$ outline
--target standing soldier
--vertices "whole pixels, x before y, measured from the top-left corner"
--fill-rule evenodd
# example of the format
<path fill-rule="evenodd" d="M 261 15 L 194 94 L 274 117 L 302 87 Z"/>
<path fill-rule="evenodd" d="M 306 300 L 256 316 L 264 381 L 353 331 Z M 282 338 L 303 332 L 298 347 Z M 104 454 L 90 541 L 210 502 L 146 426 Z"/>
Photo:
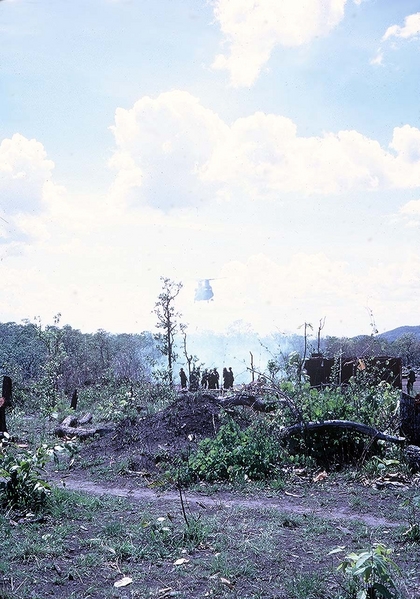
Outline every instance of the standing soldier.
<path fill-rule="evenodd" d="M 217 368 L 214 368 L 214 373 L 215 387 L 213 388 L 218 389 L 219 389 L 219 384 L 220 376 L 217 370 Z"/>
<path fill-rule="evenodd" d="M 223 381 L 223 387 L 224 389 L 228 389 L 229 387 L 229 373 L 226 367 L 225 368 L 224 366 L 222 375 Z"/>
<path fill-rule="evenodd" d="M 232 367 L 229 367 L 228 376 L 228 388 L 233 388 L 234 380 L 234 373 L 233 375 Z"/>
<path fill-rule="evenodd" d="M 209 388 L 209 376 L 208 371 L 209 370 L 205 369 L 202 376 L 201 381 L 201 385 L 203 389 L 205 389 Z"/>
<path fill-rule="evenodd" d="M 407 394 L 409 395 L 413 395 L 414 383 L 416 380 L 416 376 L 414 371 L 411 366 L 408 366 L 409 370 L 407 382 Z"/>
<path fill-rule="evenodd" d="M 182 389 L 186 389 L 187 387 L 187 377 L 185 372 L 183 368 L 181 368 L 179 374 L 181 382 L 181 387 Z"/>

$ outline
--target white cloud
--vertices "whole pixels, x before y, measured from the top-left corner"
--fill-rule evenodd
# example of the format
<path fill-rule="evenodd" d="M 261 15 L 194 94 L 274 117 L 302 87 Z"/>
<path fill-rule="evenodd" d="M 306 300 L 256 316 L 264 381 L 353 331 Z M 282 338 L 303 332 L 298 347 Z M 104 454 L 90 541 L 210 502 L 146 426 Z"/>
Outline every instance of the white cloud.
<path fill-rule="evenodd" d="M 214 59 L 213 68 L 226 70 L 230 72 L 232 86 L 251 86 L 258 76 L 264 64 L 268 61 L 273 50 L 278 45 L 293 47 L 305 44 L 319 36 L 328 34 L 343 18 L 346 0 L 303 0 L 299 2 L 292 0 L 216 0 L 214 14 L 229 45 L 229 54 L 220 54 Z"/>
<path fill-rule="evenodd" d="M 117 177 L 114 188 L 114 193 L 131 194 L 129 200 L 137 203 L 146 194 L 150 203 L 156 207 L 163 209 L 195 204 L 206 198 L 208 190 L 199 183 L 198 171 L 201 166 L 208 161 L 218 140 L 224 133 L 226 126 L 216 114 L 202 106 L 197 98 L 186 92 L 175 91 L 162 94 L 155 99 L 143 97 L 129 110 L 117 108 L 115 118 L 115 126 L 111 127 L 115 137 L 118 148 L 109 165 L 117 170 Z"/>
<path fill-rule="evenodd" d="M 112 128 L 118 148 L 109 164 L 117 171 L 112 195 L 132 205 L 148 205 L 164 210 L 203 205 L 218 197 L 221 201 L 232 200 L 239 196 L 254 199 L 278 197 L 278 192 L 299 192 L 308 196 L 314 194 L 330 194 L 359 189 L 414 188 L 420 186 L 420 129 L 407 125 L 395 128 L 389 149 L 382 148 L 378 141 L 369 138 L 356 131 L 327 132 L 317 137 L 299 137 L 295 123 L 283 116 L 259 112 L 236 120 L 231 126 L 224 122 L 212 111 L 203 107 L 198 100 L 186 92 L 174 91 L 162 94 L 155 99 L 145 97 L 138 101 L 131 110 L 116 109 L 116 124 Z"/>
<path fill-rule="evenodd" d="M 14 214 L 20 211 L 37 211 L 41 208 L 44 184 L 50 179 L 54 163 L 48 159 L 43 145 L 34 139 L 30 140 L 17 133 L 10 139 L 4 139 L 0 145 L 0 190 L 1 196 L 0 207 L 5 214 Z"/>
<path fill-rule="evenodd" d="M 370 60 L 370 64 L 373 65 L 382 65 L 383 63 L 383 53 L 381 48 L 379 48 L 375 57 Z"/>
<path fill-rule="evenodd" d="M 412 200 L 403 205 L 400 209 L 400 213 L 407 215 L 419 216 L 420 218 L 420 199 L 418 200 Z"/>
<path fill-rule="evenodd" d="M 365 318 L 366 296 L 378 297 L 375 284 L 397 305 L 396 293 L 386 279 L 390 271 L 381 269 L 368 276 L 368 262 L 361 273 L 355 273 L 352 264 L 328 250 L 313 252 L 287 248 L 287 255 L 272 255 L 264 240 L 274 232 L 271 221 L 259 227 L 245 215 L 259 213 L 250 200 L 282 197 L 279 192 L 298 192 L 302 195 L 335 193 L 347 189 L 374 189 L 420 187 L 420 130 L 407 125 L 395 129 L 389 149 L 355 131 L 328 132 L 318 137 L 301 137 L 294 122 L 280 115 L 257 113 L 228 124 L 188 93 L 174 91 L 153 98 L 142 98 L 129 110 L 118 109 L 113 130 L 118 148 L 110 164 L 117 176 L 109 193 L 76 195 L 50 181 L 53 163 L 48 159 L 42 144 L 19 137 L 2 144 L 2 189 L 20 187 L 20 172 L 30 173 L 25 202 L 11 215 L 19 231 L 34 240 L 25 246 L 21 256 L 15 256 L 16 247 L 9 238 L 9 261 L 0 261 L 0 274 L 7 282 L 0 306 L 5 318 L 14 319 L 39 314 L 48 322 L 55 312 L 62 311 L 66 321 L 87 331 L 103 327 L 115 331 L 153 329 L 152 309 L 159 290 L 159 276 L 164 275 L 193 286 L 195 277 L 222 277 L 214 283 L 215 301 L 209 304 L 193 303 L 193 290 L 183 296 L 181 310 L 192 326 L 222 330 L 240 317 L 262 332 L 289 323 L 292 329 L 306 320 L 314 322 L 326 314 L 330 323 Z M 412 203 L 401 209 L 400 218 L 418 219 L 418 204 Z M 292 218 L 298 221 L 303 205 L 296 201 Z"/>
<path fill-rule="evenodd" d="M 61 188 L 55 185 L 51 179 L 54 162 L 48 158 L 44 146 L 35 139 L 29 140 L 17 132 L 10 138 L 3 139 L 0 144 L 0 215 L 2 219 L 0 231 L 0 239 L 2 244 L 1 255 L 16 255 L 22 251 L 23 245 L 31 241 L 34 237 L 43 238 L 48 236 L 47 229 L 38 216 L 57 205 Z"/>
<path fill-rule="evenodd" d="M 319 137 L 299 137 L 294 122 L 281 116 L 257 113 L 251 116 L 237 120 L 231 127 L 229 136 L 213 153 L 212 158 L 202 171 L 202 177 L 241 187 L 256 199 L 279 191 L 302 192 L 307 195 L 319 193 L 328 194 L 342 192 L 351 189 L 375 189 L 391 187 L 406 188 L 420 186 L 420 130 L 407 126 L 395 129 L 390 147 L 397 152 L 397 156 L 383 149 L 377 141 L 370 139 L 355 131 L 340 131 L 336 133 L 327 133 Z"/>
<path fill-rule="evenodd" d="M 388 28 L 383 36 L 382 40 L 385 41 L 392 37 L 404 38 L 405 39 L 416 36 L 420 34 L 420 12 L 407 16 L 404 21 L 404 26 L 394 25 Z"/>

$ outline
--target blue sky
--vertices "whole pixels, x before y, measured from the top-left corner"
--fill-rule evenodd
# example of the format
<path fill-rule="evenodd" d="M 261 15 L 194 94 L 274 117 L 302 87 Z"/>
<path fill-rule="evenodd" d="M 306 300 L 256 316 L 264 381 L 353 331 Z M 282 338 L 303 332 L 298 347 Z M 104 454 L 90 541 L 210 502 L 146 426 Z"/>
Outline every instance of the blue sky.
<path fill-rule="evenodd" d="M 371 332 L 369 313 L 373 313 L 379 331 L 419 322 L 420 260 L 420 1 L 392 0 L 158 0 L 3 0 L 0 4 L 0 228 L 1 321 L 38 317 L 47 323 L 59 311 L 63 321 L 85 331 L 137 332 L 154 328 L 153 308 L 163 275 L 184 284 L 178 307 L 193 331 L 225 331 L 238 321 L 262 334 L 272 331 L 296 332 L 304 321 L 316 324 L 326 316 L 325 335 L 351 335 Z M 214 278 L 214 301 L 194 303 L 194 289 L 198 278 Z"/>

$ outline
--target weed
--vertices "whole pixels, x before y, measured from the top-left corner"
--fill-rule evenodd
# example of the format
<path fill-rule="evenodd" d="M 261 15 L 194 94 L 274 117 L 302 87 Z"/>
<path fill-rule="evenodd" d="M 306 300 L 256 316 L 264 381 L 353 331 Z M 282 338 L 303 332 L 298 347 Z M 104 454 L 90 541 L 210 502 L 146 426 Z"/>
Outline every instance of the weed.
<path fill-rule="evenodd" d="M 7 438 L 0 442 L 0 490 L 0 503 L 3 509 L 20 509 L 38 511 L 45 505 L 46 499 L 50 492 L 50 487 L 40 476 L 43 468 L 50 457 L 47 446 L 43 445 L 34 451 L 14 451 L 14 447 L 8 442 Z"/>
<path fill-rule="evenodd" d="M 350 553 L 342 560 L 337 569 L 343 573 L 347 578 L 350 595 L 361 599 L 392 599 L 398 597 L 398 592 L 394 581 L 392 577 L 391 570 L 399 571 L 398 567 L 390 556 L 392 550 L 379 543 L 375 543 L 371 549 L 358 553 Z M 343 549 L 340 547 L 330 552 L 329 556 L 339 552 Z"/>
<path fill-rule="evenodd" d="M 402 506 L 408 508 L 408 513 L 409 527 L 403 534 L 404 540 L 419 543 L 420 541 L 420 496 L 416 494 L 416 496 L 409 498 L 403 502 Z"/>
<path fill-rule="evenodd" d="M 324 576 L 319 573 L 307 573 L 305 572 L 297 574 L 285 582 L 285 587 L 287 591 L 287 595 L 288 599 L 327 599 L 327 584 Z"/>

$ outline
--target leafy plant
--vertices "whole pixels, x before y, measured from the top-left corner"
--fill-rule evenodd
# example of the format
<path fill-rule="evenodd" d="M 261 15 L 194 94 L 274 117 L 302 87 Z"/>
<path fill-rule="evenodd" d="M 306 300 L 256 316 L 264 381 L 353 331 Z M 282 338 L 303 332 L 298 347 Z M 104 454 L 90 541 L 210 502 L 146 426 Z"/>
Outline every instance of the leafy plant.
<path fill-rule="evenodd" d="M 405 540 L 415 542 L 420 542 L 420 495 L 417 495 L 404 501 L 402 505 L 404 507 L 408 507 L 409 513 L 409 528 L 403 533 Z"/>
<path fill-rule="evenodd" d="M 196 478 L 207 481 L 247 479 L 256 480 L 271 477 L 276 471 L 276 466 L 279 462 L 284 452 L 275 434 L 275 427 L 265 420 L 257 420 L 244 430 L 235 422 L 230 419 L 222 425 L 214 439 L 205 439 L 199 443 L 197 451 L 188 458 L 186 477 L 190 479 Z"/>
<path fill-rule="evenodd" d="M 371 549 L 357 553 L 352 552 L 345 557 L 338 566 L 337 570 L 342 572 L 348 578 L 350 594 L 356 599 L 393 599 L 398 597 L 398 592 L 394 581 L 391 574 L 391 570 L 399 571 L 398 567 L 390 556 L 392 550 L 379 543 L 374 545 Z M 344 549 L 340 547 L 328 553 L 331 555 L 339 552 Z"/>
<path fill-rule="evenodd" d="M 4 509 L 39 511 L 44 507 L 51 490 L 50 486 L 42 477 L 42 472 L 46 464 L 52 457 L 58 461 L 58 454 L 64 451 L 64 447 L 59 445 L 52 447 L 44 444 L 33 450 L 18 448 L 11 443 L 6 432 L 4 437 L 0 442 L 0 507 Z"/>

